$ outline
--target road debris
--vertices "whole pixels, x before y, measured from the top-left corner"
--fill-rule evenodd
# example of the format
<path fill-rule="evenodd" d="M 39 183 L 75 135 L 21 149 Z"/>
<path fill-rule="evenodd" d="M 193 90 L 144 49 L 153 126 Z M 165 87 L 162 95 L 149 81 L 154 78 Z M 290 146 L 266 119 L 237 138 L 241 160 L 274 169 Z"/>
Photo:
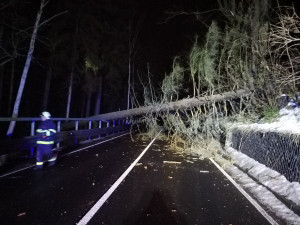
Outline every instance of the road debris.
<path fill-rule="evenodd" d="M 27 213 L 23 212 L 21 214 L 20 212 L 17 216 L 19 217 L 27 215 L 25 214 Z"/>
<path fill-rule="evenodd" d="M 163 161 L 164 164 L 181 164 L 181 162 L 175 161 Z"/>

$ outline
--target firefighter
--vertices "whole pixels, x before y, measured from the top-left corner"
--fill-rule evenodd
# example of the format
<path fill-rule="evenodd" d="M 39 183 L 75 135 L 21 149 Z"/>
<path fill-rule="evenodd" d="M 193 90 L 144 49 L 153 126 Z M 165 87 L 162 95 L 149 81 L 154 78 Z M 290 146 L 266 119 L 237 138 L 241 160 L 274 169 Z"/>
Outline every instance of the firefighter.
<path fill-rule="evenodd" d="M 37 132 L 39 136 L 37 142 L 36 163 L 36 165 L 35 170 L 42 169 L 44 164 L 44 160 L 48 160 L 48 166 L 53 166 L 55 163 L 56 159 L 56 155 L 53 154 L 52 149 L 52 148 L 54 144 L 54 136 L 53 136 L 56 132 L 56 127 L 53 121 L 49 119 L 51 118 L 51 116 L 49 112 L 42 112 L 41 117 L 42 122 L 39 125 L 37 130 L 35 131 Z"/>

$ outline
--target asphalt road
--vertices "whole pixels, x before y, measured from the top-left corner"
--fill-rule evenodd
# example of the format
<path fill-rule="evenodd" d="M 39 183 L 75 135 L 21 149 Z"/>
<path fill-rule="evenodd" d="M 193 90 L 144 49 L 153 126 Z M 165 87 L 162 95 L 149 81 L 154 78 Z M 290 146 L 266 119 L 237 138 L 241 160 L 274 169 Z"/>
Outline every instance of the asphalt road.
<path fill-rule="evenodd" d="M 191 157 L 184 157 L 172 151 L 164 141 L 156 140 L 141 159 L 101 207 L 89 221 L 88 224 L 127 225 L 155 225 L 159 224 L 206 225 L 270 224 L 212 163 L 208 160 L 201 160 Z M 129 134 L 59 158 L 56 166 L 40 171 L 34 171 L 30 168 L 0 178 L 0 225 L 52 225 L 57 224 L 66 225 L 77 224 L 112 186 L 124 172 L 148 145 L 150 141 L 131 141 Z"/>

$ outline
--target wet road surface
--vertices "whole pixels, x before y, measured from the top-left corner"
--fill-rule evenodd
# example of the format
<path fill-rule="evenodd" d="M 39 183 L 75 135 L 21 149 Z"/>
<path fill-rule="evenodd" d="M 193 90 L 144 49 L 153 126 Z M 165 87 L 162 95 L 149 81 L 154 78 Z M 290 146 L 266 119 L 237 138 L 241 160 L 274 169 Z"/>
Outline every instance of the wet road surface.
<path fill-rule="evenodd" d="M 88 224 L 126 225 L 179 224 L 213 224 L 233 225 L 242 224 L 270 224 L 209 160 L 201 160 L 191 157 L 184 157 L 172 151 L 164 141 L 156 140 L 142 158 L 89 222 Z M 60 224 L 65 225 L 78 223 L 81 219 L 141 153 L 150 141 L 131 141 L 130 135 L 124 136 L 60 158 L 55 166 L 41 171 L 26 170 L 0 178 L 0 225 L 9 225 L 46 225 Z"/>

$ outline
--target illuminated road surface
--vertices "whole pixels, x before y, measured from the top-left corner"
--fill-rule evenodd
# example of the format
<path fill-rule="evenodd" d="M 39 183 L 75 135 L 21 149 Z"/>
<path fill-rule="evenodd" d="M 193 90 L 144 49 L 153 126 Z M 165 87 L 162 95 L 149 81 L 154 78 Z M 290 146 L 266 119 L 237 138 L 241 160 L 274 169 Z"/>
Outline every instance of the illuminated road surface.
<path fill-rule="evenodd" d="M 184 157 L 174 152 L 162 141 L 156 140 L 145 152 L 145 154 L 115 189 L 100 208 L 93 212 L 92 217 L 83 221 L 89 224 L 126 225 L 159 225 L 177 224 L 188 225 L 206 225 L 270 224 L 212 163 L 208 160 L 200 160 L 193 157 Z M 40 171 L 34 171 L 30 168 L 0 178 L 0 225 L 7 225 L 55 225 L 59 224 L 66 225 L 79 223 L 111 188 L 118 179 L 144 150 L 150 141 L 136 141 L 132 142 L 129 135 L 125 135 L 119 138 L 61 157 L 56 166 Z"/>

